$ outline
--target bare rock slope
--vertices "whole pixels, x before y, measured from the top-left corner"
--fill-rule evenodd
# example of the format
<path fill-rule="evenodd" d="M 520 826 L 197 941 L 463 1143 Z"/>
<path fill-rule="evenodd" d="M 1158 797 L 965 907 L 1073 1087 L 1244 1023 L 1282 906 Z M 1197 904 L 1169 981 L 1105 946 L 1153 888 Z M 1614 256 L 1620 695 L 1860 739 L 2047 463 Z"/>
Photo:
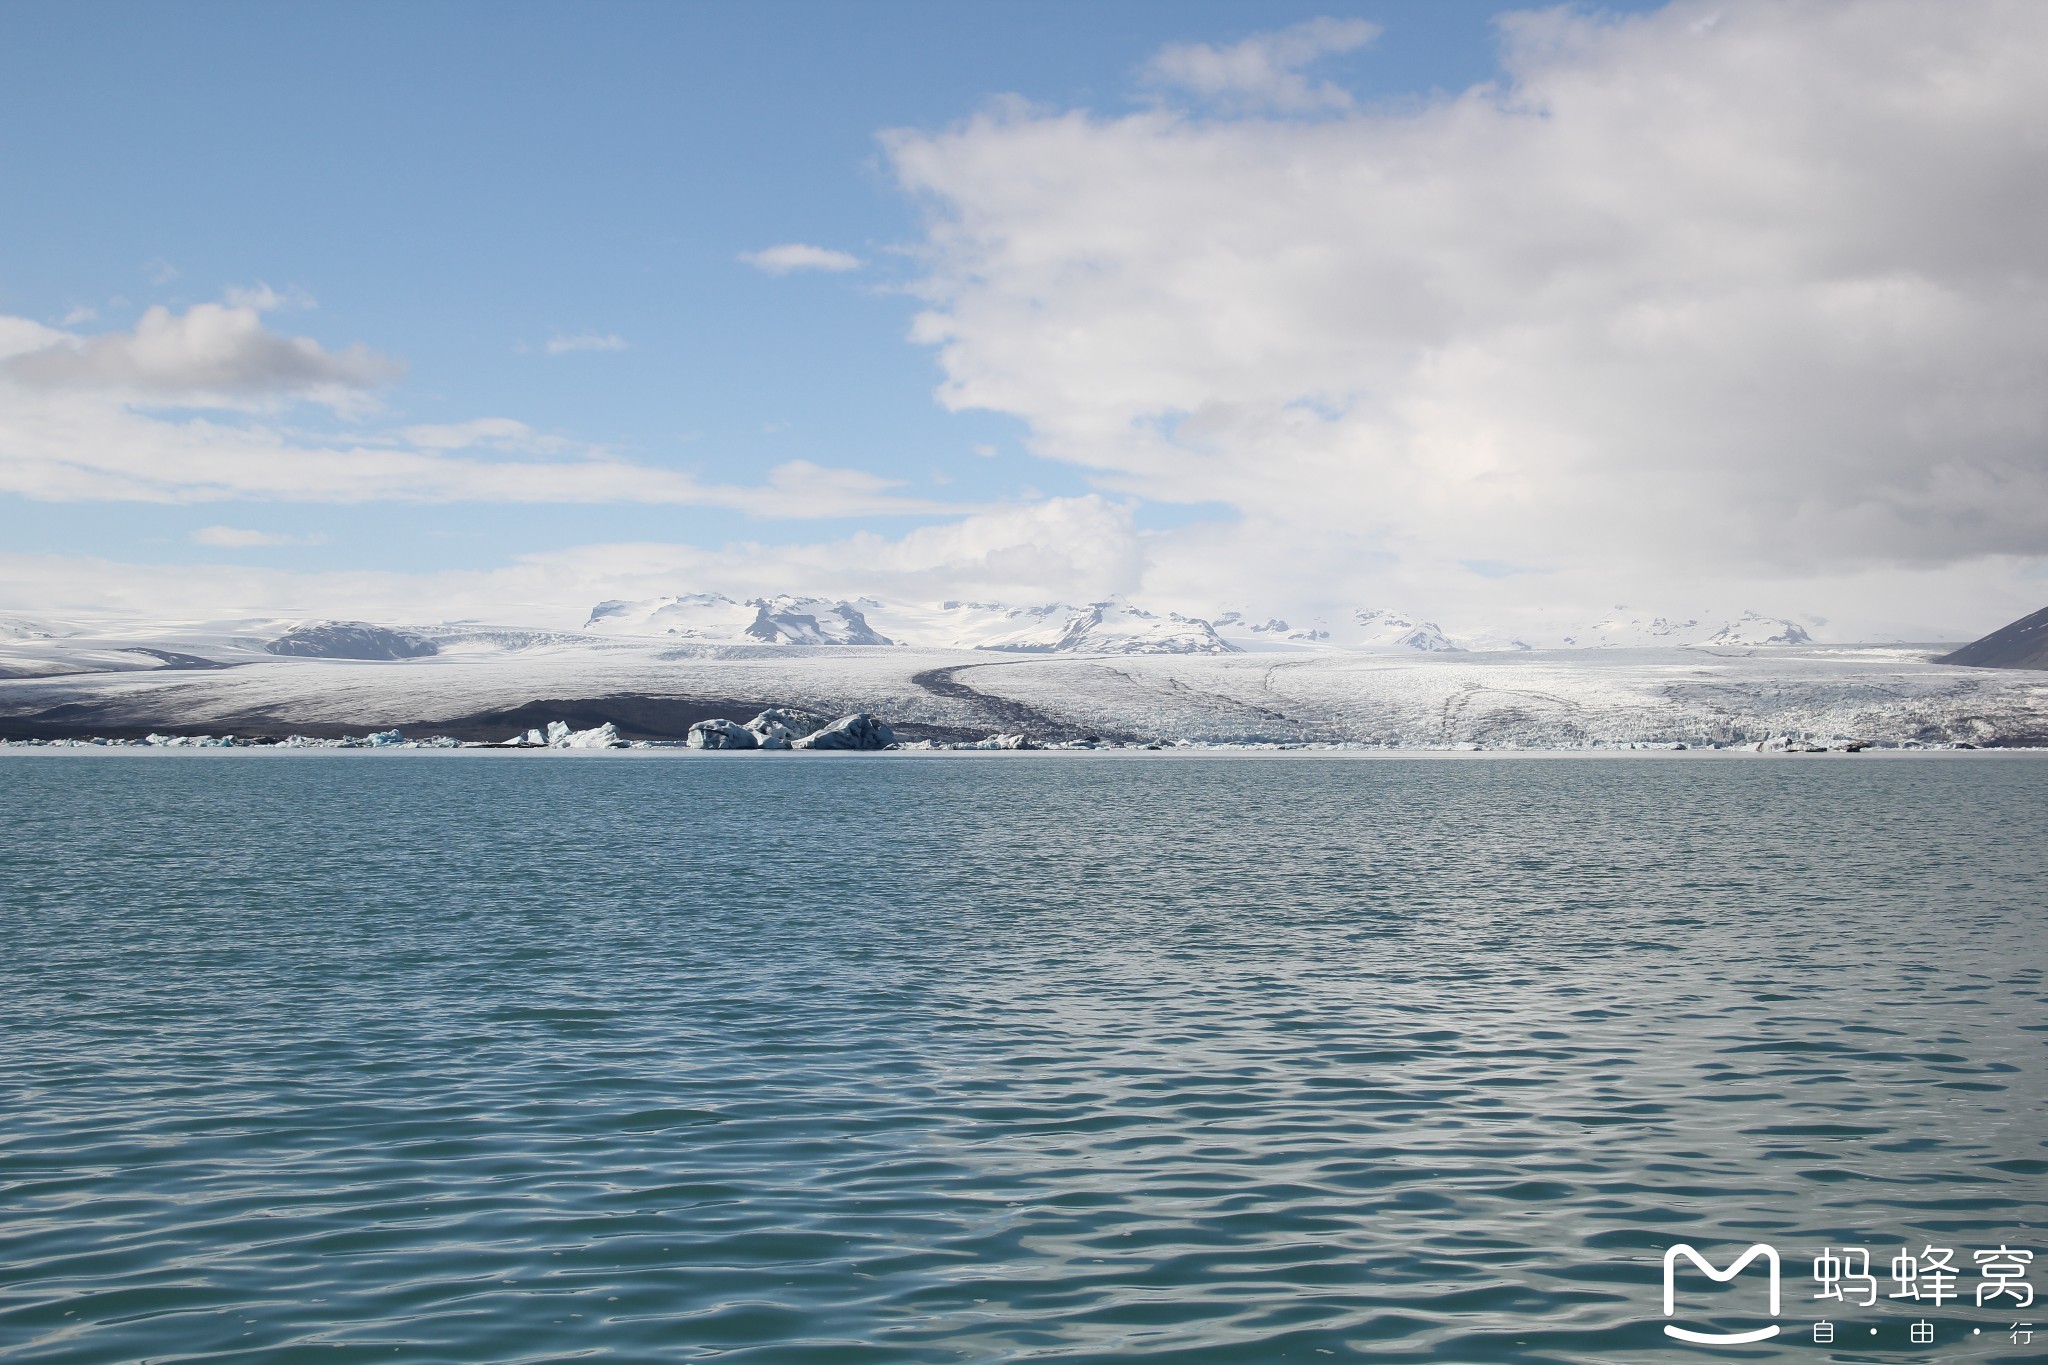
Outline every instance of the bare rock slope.
<path fill-rule="evenodd" d="M 1940 663 L 1975 667 L 2048 670 L 2048 608 L 2043 608 L 1939 659 Z"/>

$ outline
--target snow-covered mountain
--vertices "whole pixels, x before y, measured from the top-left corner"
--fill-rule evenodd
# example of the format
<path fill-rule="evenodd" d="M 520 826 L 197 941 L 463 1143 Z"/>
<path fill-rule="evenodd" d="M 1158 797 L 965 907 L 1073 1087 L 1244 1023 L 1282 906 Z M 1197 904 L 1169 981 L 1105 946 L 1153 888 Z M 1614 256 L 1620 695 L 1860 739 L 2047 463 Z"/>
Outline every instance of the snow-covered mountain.
<path fill-rule="evenodd" d="M 1814 643 L 1805 628 L 1792 621 L 1763 616 L 1753 611 L 1746 611 L 1737 619 L 1722 626 L 1706 643 L 1713 645 L 1802 645 Z"/>
<path fill-rule="evenodd" d="M 669 635 L 695 642 L 726 644 L 863 645 L 888 646 L 896 642 L 871 627 L 859 607 L 849 602 L 787 595 L 738 601 L 720 594 L 687 594 L 634 602 L 613 600 L 598 604 L 585 624 L 586 630 L 633 635 Z"/>
<path fill-rule="evenodd" d="M 1172 613 L 1155 613 L 1117 599 L 1080 606 L 1058 603 L 1016 608 L 999 603 L 948 601 L 920 621 L 912 619 L 913 613 L 898 609 L 907 636 L 921 644 L 1022 653 L 1055 653 L 1097 655 L 1166 654 L 1220 654 L 1234 651 L 1208 621 Z"/>
<path fill-rule="evenodd" d="M 1387 647 L 1427 652 L 1458 652 L 1466 647 L 1448 638 L 1436 623 L 1414 619 L 1400 612 L 1381 609 L 1359 609 L 1352 612 L 1352 625 L 1359 633 L 1353 637 L 1354 647 Z"/>
<path fill-rule="evenodd" d="M 1289 619 L 1231 611 L 1214 618 L 1219 635 L 1234 647 L 1247 652 L 1296 651 L 1307 649 L 1402 653 L 1409 652 L 1436 653 L 1505 648 L 1528 648 L 1523 643 L 1498 640 L 1493 636 L 1451 637 L 1436 623 L 1402 611 L 1380 608 L 1359 608 L 1346 613 Z"/>
<path fill-rule="evenodd" d="M 792 596 L 738 600 L 718 594 L 692 594 L 637 601 L 607 601 L 595 607 L 584 629 L 620 635 L 658 635 L 711 644 L 872 645 L 910 644 L 924 647 L 1071 654 L 1181 654 L 1233 652 L 1209 622 L 1172 613 L 1154 613 L 1118 600 L 1082 605 L 1058 603 L 1021 607 L 985 602 L 950 601 L 934 606 L 885 603 L 869 597 L 846 601 Z"/>
<path fill-rule="evenodd" d="M 61 628 L 39 621 L 17 616 L 0 616 L 0 639 L 11 640 L 46 639 L 53 638 L 63 632 Z"/>
<path fill-rule="evenodd" d="M 1685 616 L 1656 616 L 1632 613 L 1618 606 L 1613 614 L 1585 626 L 1568 626 L 1554 632 L 1556 645 L 1569 648 L 1606 647 L 1650 647 L 1691 645 L 1738 646 L 1804 645 L 1814 642 L 1804 627 L 1791 620 L 1766 616 L 1750 609 L 1733 617 L 1709 612 Z"/>
<path fill-rule="evenodd" d="M 1592 622 L 1558 620 L 1514 634 L 1485 628 L 1449 630 L 1418 614 L 1385 607 L 1292 619 L 1235 609 L 1204 617 L 1150 610 L 1119 598 L 1089 604 L 1053 603 L 1019 606 L 999 602 L 952 600 L 934 605 L 784 595 L 745 599 L 702 593 L 598 604 L 584 629 L 615 635 L 659 635 L 704 644 L 908 646 L 1037 654 L 1116 655 L 1336 651 L 1404 654 L 1521 651 L 1533 649 L 1796 646 L 1814 643 L 1806 629 L 1792 620 L 1757 613 L 1653 615 L 1621 609 Z"/>

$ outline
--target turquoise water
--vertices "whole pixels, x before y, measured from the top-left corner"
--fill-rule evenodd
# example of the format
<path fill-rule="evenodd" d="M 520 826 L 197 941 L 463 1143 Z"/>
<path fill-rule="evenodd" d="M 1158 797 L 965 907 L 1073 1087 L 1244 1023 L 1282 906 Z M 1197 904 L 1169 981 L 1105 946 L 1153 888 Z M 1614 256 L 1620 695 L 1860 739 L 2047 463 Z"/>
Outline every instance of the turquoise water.
<path fill-rule="evenodd" d="M 1661 1337 L 1660 1254 L 1675 1239 L 1723 1253 L 1758 1239 L 1786 1249 L 1786 1338 L 1731 1359 L 2019 1359 L 1998 1312 L 1948 1306 L 1940 1347 L 1904 1348 L 1905 1309 L 1837 1313 L 1898 1345 L 1803 1346 L 1805 1258 L 1827 1243 L 2048 1247 L 2044 1088 L 2048 762 L 2018 757 L 1395 761 L 1064 755 L 774 757 L 0 755 L 0 1353 L 24 1361 L 223 1359 L 889 1361 L 1697 1360 Z"/>

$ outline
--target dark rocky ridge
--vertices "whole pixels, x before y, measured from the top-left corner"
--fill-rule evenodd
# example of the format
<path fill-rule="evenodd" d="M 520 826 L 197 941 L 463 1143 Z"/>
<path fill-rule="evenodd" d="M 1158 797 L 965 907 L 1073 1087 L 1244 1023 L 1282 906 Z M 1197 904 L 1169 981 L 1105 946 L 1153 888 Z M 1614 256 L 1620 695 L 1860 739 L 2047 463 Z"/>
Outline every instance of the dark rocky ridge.
<path fill-rule="evenodd" d="M 2048 608 L 2044 608 L 1938 659 L 1939 663 L 1988 668 L 2048 670 Z"/>
<path fill-rule="evenodd" d="M 398 727 L 409 737 L 445 736 L 464 741 L 496 742 L 559 720 L 580 731 L 611 723 L 625 739 L 683 741 L 693 724 L 709 719 L 756 714 L 774 703 L 757 700 L 616 694 L 592 697 L 539 698 L 520 705 L 458 715 L 348 722 L 316 721 L 260 710 L 208 715 L 202 722 L 184 718 L 164 707 L 136 707 L 124 698 L 70 702 L 0 718 L 0 739 L 138 739 L 152 732 L 168 735 L 230 734 L 253 739 L 282 739 L 294 734 L 315 738 L 333 738 Z M 987 728 L 890 722 L 899 739 L 957 741 L 983 738 Z"/>

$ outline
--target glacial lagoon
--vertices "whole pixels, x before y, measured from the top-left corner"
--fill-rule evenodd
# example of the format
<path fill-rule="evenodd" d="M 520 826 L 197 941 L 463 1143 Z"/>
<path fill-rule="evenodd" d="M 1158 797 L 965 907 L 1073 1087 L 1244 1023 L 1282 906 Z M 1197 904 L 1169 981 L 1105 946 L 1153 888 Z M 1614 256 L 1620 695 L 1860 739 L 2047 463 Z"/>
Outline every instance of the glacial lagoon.
<path fill-rule="evenodd" d="M 0 1356 L 25 1361 L 238 1360 L 1205 1361 L 1675 1361 L 1716 1355 L 1664 1337 L 1659 1258 L 1677 1240 L 1727 1257 L 1757 1240 L 1785 1249 L 1784 1335 L 1725 1358 L 2020 1360 L 2001 1311 L 1947 1304 L 1933 1346 L 1904 1346 L 1909 1307 L 1814 1305 L 1808 1261 L 1822 1246 L 2048 1247 L 2047 1005 L 2048 761 L 2033 755 L 1404 759 L 1055 754 L 760 759 L 360 754 L 106 756 L 0 753 Z M 1844 1322 L 1842 1346 L 1810 1344 L 1824 1313 Z"/>

